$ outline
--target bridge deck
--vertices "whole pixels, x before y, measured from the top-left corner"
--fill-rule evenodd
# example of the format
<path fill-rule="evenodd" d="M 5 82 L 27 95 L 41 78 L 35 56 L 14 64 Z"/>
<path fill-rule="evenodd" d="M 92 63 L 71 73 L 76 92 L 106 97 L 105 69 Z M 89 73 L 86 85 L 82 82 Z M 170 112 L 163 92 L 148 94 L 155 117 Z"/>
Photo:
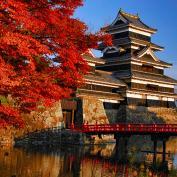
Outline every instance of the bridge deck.
<path fill-rule="evenodd" d="M 120 124 L 99 124 L 91 125 L 85 124 L 80 127 L 75 126 L 71 126 L 71 129 L 74 130 L 80 131 L 87 134 L 111 134 L 120 133 L 139 134 L 157 134 L 159 133 L 164 134 L 168 134 L 174 136 L 176 136 L 177 134 L 177 124 L 134 124 L 122 123 Z"/>

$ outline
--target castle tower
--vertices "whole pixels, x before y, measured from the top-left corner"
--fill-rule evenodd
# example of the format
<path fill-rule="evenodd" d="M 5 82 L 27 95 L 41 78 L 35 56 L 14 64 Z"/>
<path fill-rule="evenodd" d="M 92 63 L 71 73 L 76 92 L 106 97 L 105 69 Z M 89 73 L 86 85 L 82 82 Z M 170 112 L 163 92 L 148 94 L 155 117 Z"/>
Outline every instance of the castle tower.
<path fill-rule="evenodd" d="M 176 80 L 165 75 L 164 74 L 164 68 L 169 68 L 173 65 L 159 59 L 155 54 L 156 51 L 161 51 L 165 48 L 151 42 L 151 36 L 157 32 L 157 30 L 148 26 L 142 22 L 139 16 L 126 13 L 120 10 L 116 18 L 111 25 L 104 28 L 103 29 L 105 32 L 111 34 L 113 38 L 113 47 L 106 47 L 102 44 L 100 44 L 99 48 L 103 53 L 103 59 L 105 60 L 105 64 L 97 66 L 97 69 L 100 70 L 112 72 L 116 78 L 120 79 L 125 82 L 128 86 L 126 90 L 122 91 L 121 89 L 119 90 L 123 95 L 125 99 L 124 103 L 127 105 L 131 105 L 151 107 L 164 107 L 171 108 L 175 107 L 175 99 L 177 98 L 177 94 L 174 93 L 174 88 L 177 83 Z"/>

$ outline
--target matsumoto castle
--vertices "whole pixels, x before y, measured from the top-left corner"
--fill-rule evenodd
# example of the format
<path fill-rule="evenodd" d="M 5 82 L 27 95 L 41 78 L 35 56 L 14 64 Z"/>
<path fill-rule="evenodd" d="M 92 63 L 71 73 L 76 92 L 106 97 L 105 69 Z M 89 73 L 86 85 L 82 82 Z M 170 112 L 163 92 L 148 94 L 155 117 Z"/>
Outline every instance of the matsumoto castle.
<path fill-rule="evenodd" d="M 152 42 L 151 36 L 157 32 L 157 30 L 143 23 L 143 22 L 138 15 L 133 15 L 120 10 L 116 18 L 110 25 L 103 28 L 104 31 L 112 36 L 113 40 L 113 46 L 109 47 L 104 46 L 104 44 L 100 44 L 99 49 L 103 52 L 103 57 L 97 59 L 90 50 L 82 56 L 88 63 L 91 68 L 89 74 L 85 76 L 85 85 L 77 90 L 75 95 L 76 101 L 63 100 L 62 103 L 63 115 L 66 126 L 72 123 L 80 123 L 87 122 L 91 124 L 96 122 L 103 123 L 125 121 L 129 120 L 134 121 L 135 117 L 134 114 L 136 109 L 136 114 L 142 114 L 150 112 L 152 113 L 152 110 L 165 110 L 176 110 L 175 100 L 177 99 L 177 94 L 175 94 L 174 89 L 177 84 L 177 80 L 164 75 L 164 69 L 172 67 L 172 64 L 162 60 L 156 56 L 156 51 L 163 51 L 164 48 Z M 146 121 L 145 118 L 141 120 L 138 118 L 137 122 Z"/>

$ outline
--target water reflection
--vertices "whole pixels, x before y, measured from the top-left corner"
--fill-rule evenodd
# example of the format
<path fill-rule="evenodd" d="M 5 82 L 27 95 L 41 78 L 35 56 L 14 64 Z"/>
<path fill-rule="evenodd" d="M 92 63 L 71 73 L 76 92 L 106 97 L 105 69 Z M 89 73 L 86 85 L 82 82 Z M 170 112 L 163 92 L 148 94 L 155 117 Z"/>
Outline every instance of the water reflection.
<path fill-rule="evenodd" d="M 176 157 L 175 154 L 168 153 L 167 156 L 166 163 L 161 163 L 162 154 L 161 153 L 161 148 L 160 144 L 158 150 L 156 163 L 153 163 L 152 145 L 150 141 L 143 144 L 141 144 L 141 148 L 139 147 L 138 140 L 131 139 L 126 150 L 123 142 L 120 143 L 119 147 L 117 147 L 113 144 L 101 146 L 95 146 L 75 147 L 77 146 L 63 147 L 64 146 L 54 148 L 40 147 L 24 149 L 17 148 L 9 149 L 0 149 L 0 177 L 124 177 L 150 177 L 154 176 L 158 177 L 167 176 L 172 177 L 176 177 L 177 173 L 175 161 Z M 171 140 L 167 145 L 167 149 L 172 152 L 175 147 L 176 140 Z"/>

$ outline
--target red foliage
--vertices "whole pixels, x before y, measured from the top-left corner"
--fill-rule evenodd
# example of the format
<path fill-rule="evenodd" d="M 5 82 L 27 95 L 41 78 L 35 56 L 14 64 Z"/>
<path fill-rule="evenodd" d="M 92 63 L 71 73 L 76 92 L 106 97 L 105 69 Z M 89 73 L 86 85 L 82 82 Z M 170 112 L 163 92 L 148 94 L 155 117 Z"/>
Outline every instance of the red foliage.
<path fill-rule="evenodd" d="M 29 111 L 36 108 L 36 103 L 41 102 L 48 106 L 62 98 L 69 97 L 73 90 L 82 83 L 82 76 L 87 72 L 88 68 L 86 62 L 82 59 L 81 54 L 85 52 L 88 48 L 95 48 L 100 40 L 104 41 L 109 44 L 111 43 L 110 37 L 100 33 L 98 34 L 88 34 L 86 25 L 77 19 L 73 19 L 73 14 L 76 8 L 83 4 L 82 0 L 16 0 L 1 0 L 0 5 L 0 95 L 6 96 L 10 94 L 16 101 L 17 106 L 0 106 L 0 124 L 20 126 L 22 125 L 20 118 L 20 112 L 25 111 Z"/>
<path fill-rule="evenodd" d="M 0 116 L 1 114 L 0 125 L 1 127 L 5 127 L 9 125 L 12 125 L 16 127 L 23 127 L 23 122 L 20 117 L 20 114 L 18 110 L 13 110 L 15 109 L 9 106 L 6 106 L 0 105 Z"/>

